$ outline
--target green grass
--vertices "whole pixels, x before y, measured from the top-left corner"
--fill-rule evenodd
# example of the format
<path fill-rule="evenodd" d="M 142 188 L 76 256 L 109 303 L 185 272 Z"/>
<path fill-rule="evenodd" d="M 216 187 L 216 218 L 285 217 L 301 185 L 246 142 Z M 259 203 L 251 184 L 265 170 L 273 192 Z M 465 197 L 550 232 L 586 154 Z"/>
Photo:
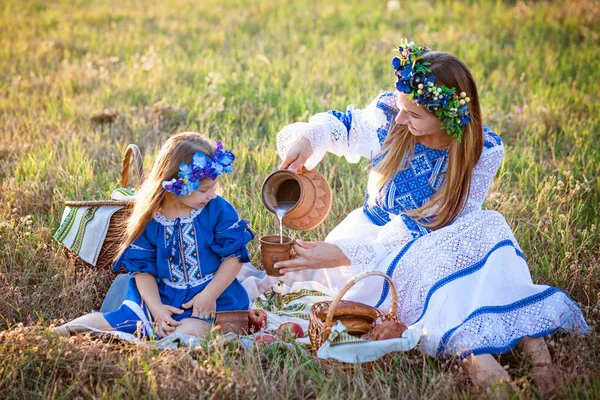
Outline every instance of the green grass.
<path fill-rule="evenodd" d="M 121 155 L 128 143 L 137 143 L 144 153 L 147 169 L 161 144 L 171 133 L 195 129 L 225 142 L 237 155 L 235 175 L 227 178 L 222 191 L 259 234 L 276 232 L 275 220 L 258 200 L 262 180 L 276 168 L 275 135 L 287 123 L 306 120 L 313 113 L 349 105 L 363 107 L 379 92 L 393 87 L 390 63 L 393 47 L 405 37 L 457 55 L 468 64 L 478 84 L 486 122 L 503 137 L 507 154 L 485 205 L 504 214 L 527 257 L 534 281 L 564 288 L 580 305 L 593 331 L 585 338 L 552 338 L 550 349 L 563 377 L 562 397 L 592 398 L 600 396 L 600 338 L 596 329 L 600 318 L 600 113 L 596 107 L 600 90 L 599 47 L 600 7 L 592 0 L 546 2 L 436 1 L 402 2 L 402 10 L 388 11 L 385 1 L 167 1 L 32 1 L 4 0 L 0 10 L 0 330 L 0 398 L 131 397 L 287 397 L 302 398 L 469 397 L 476 394 L 455 361 L 442 362 L 414 353 L 401 356 L 384 371 L 356 370 L 350 373 L 325 368 L 300 352 L 283 348 L 244 354 L 234 346 L 160 352 L 81 337 L 64 340 L 43 327 L 99 307 L 112 275 L 74 268 L 51 237 L 59 224 L 64 200 L 106 199 L 119 182 Z M 350 211 L 361 205 L 367 164 L 352 165 L 330 155 L 318 168 L 332 185 L 336 198 L 328 221 L 313 231 L 296 235 L 311 240 L 322 238 Z M 527 376 L 529 365 L 516 354 L 501 357 L 521 387 L 524 398 L 537 395 Z M 98 126 L 89 120 L 107 108 L 119 112 L 114 123 Z M 39 326 L 32 332 L 17 327 L 19 323 Z M 258 262 L 255 244 L 250 246 Z"/>

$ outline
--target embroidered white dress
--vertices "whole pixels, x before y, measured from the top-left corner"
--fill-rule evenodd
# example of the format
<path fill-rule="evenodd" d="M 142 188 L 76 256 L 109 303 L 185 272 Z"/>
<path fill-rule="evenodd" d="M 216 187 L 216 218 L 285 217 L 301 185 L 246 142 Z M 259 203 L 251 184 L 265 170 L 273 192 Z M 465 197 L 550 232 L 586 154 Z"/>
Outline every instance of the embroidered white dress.
<path fill-rule="evenodd" d="M 374 270 L 384 272 L 394 280 L 399 297 L 398 317 L 412 327 L 422 330 L 421 349 L 428 354 L 443 356 L 509 352 L 524 336 L 541 337 L 560 329 L 586 333 L 588 328 L 577 304 L 565 293 L 555 288 L 533 284 L 525 258 L 510 228 L 500 213 L 480 209 L 504 154 L 504 147 L 499 137 L 486 126 L 484 132 L 485 147 L 474 170 L 470 195 L 464 211 L 451 225 L 435 231 L 428 230 L 411 220 L 404 212 L 421 206 L 441 187 L 448 162 L 448 151 L 430 149 L 418 143 L 409 168 L 400 172 L 381 191 L 376 188 L 377 173 L 370 173 L 364 206 L 351 212 L 327 237 L 326 241 L 338 245 L 351 261 L 351 266 L 287 274 L 282 280 L 296 293 L 305 288 L 318 290 L 331 297 L 352 277 L 366 271 Z M 314 115 L 307 123 L 296 123 L 286 126 L 277 136 L 279 155 L 283 158 L 300 135 L 309 138 L 314 153 L 305 165 L 313 169 L 328 151 L 344 157 L 350 162 L 356 162 L 362 157 L 368 157 L 375 166 L 381 157 L 380 150 L 397 112 L 395 93 L 387 92 L 379 95 L 366 109 L 359 110 L 349 106 L 345 114 L 335 110 Z M 390 286 L 379 277 L 369 277 L 356 284 L 344 298 L 388 309 L 391 301 Z M 264 293 L 278 280 L 267 275 L 246 264 L 240 277 L 256 307 L 266 304 Z M 292 313 L 273 308 L 269 316 L 276 324 L 288 319 L 307 325 L 308 302 L 300 312 Z M 322 301 L 322 297 L 309 297 L 305 301 Z"/>

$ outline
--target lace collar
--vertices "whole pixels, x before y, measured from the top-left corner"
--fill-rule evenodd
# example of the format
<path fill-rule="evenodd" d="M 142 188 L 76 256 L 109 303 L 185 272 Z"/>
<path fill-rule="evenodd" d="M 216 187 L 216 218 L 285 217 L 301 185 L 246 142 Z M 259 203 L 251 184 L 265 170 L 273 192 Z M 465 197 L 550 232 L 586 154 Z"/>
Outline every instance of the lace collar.
<path fill-rule="evenodd" d="M 156 212 L 153 217 L 154 220 L 164 226 L 170 226 L 175 224 L 176 220 L 169 219 L 159 212 Z M 189 217 L 180 217 L 179 219 L 181 223 L 189 223 L 201 213 L 204 207 L 192 210 Z"/>

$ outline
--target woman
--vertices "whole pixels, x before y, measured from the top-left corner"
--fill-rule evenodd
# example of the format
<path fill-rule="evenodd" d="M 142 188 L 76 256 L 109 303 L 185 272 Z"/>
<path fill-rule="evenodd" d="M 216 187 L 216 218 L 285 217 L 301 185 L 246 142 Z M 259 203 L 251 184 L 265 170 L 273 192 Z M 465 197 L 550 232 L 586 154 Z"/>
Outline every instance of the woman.
<path fill-rule="evenodd" d="M 420 348 L 430 355 L 461 357 L 475 384 L 486 385 L 511 379 L 491 354 L 505 353 L 518 345 L 533 362 L 532 376 L 543 390 L 552 386 L 550 355 L 543 338 L 558 329 L 586 332 L 588 328 L 576 303 L 559 289 L 533 284 L 525 258 L 504 218 L 497 212 L 480 209 L 505 153 L 501 139 L 483 124 L 476 84 L 465 64 L 452 55 L 428 50 L 410 43 L 399 47 L 399 56 L 393 59 L 397 91 L 379 94 L 367 108 L 360 110 L 349 107 L 345 113 L 334 110 L 314 115 L 309 122 L 290 124 L 277 134 L 278 151 L 283 160 L 280 167 L 298 171 L 303 165 L 312 170 L 328 151 L 356 162 L 362 157 L 368 157 L 372 164 L 364 206 L 352 212 L 321 242 L 300 242 L 294 247 L 299 257 L 275 265 L 286 275 L 285 282 L 317 281 L 334 293 L 353 276 L 368 270 L 383 271 L 394 280 L 399 296 L 399 318 L 409 325 L 423 330 Z M 388 309 L 390 300 L 389 285 L 370 278 L 355 285 L 345 298 Z M 241 280 L 250 293 L 257 294 L 272 282 L 245 267 Z"/>

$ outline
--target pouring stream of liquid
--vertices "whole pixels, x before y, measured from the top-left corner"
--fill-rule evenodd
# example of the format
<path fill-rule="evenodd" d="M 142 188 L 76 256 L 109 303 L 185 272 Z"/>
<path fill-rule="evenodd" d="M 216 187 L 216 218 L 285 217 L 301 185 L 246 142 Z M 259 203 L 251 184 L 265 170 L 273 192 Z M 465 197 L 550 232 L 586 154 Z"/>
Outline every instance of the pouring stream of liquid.
<path fill-rule="evenodd" d="M 281 201 L 275 209 L 275 213 L 277 216 L 279 220 L 280 228 L 280 243 L 283 243 L 283 226 L 282 222 L 283 218 L 288 211 L 296 205 L 296 201 Z"/>

